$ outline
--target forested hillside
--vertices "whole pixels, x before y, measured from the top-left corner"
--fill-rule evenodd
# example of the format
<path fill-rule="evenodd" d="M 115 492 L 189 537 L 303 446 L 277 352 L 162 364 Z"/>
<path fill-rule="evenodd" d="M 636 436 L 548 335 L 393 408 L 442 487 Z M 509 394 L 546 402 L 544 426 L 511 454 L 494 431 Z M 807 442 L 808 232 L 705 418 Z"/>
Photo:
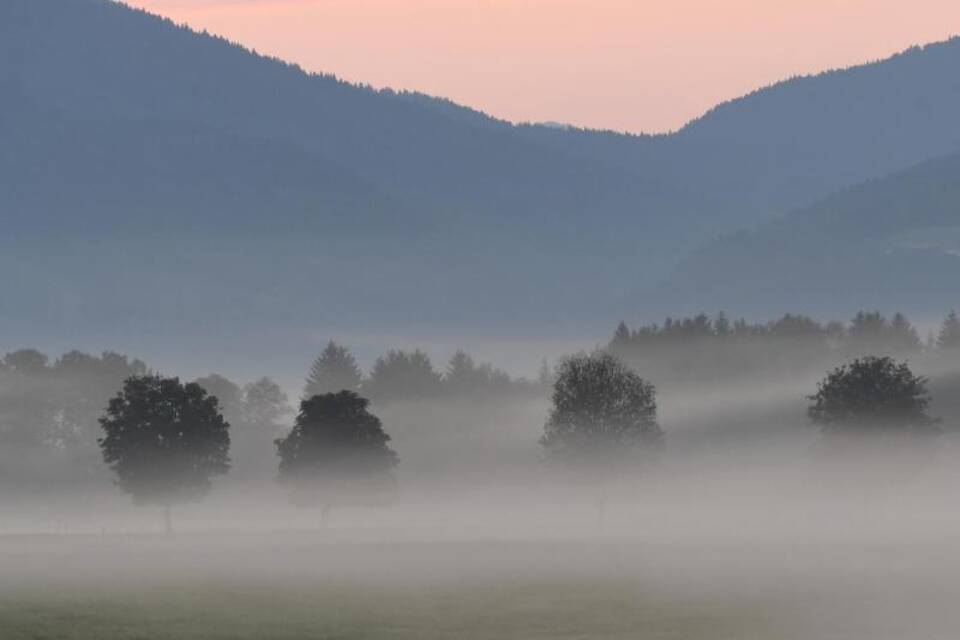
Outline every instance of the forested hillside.
<path fill-rule="evenodd" d="M 712 242 L 693 255 L 659 292 L 677 308 L 709 308 L 715 304 L 735 304 L 739 308 L 762 313 L 785 306 L 825 311 L 837 308 L 845 300 L 858 306 L 887 308 L 893 301 L 919 313 L 938 313 L 945 300 L 956 300 L 960 278 L 960 153 L 930 161 L 891 176 L 852 187 L 750 233 L 743 232 Z"/>
<path fill-rule="evenodd" d="M 212 322 L 229 316 L 235 329 L 300 326 L 387 326 L 403 321 L 425 326 L 547 329 L 606 320 L 632 290 L 648 290 L 699 243 L 822 198 L 835 189 L 943 154 L 959 147 L 960 86 L 952 72 L 960 61 L 960 40 L 918 49 L 874 65 L 788 81 L 719 107 L 674 135 L 638 136 L 506 123 L 440 99 L 357 86 L 314 74 L 107 0 L 8 0 L 0 5 L 0 213 L 4 226 L 2 269 L 11 276 L 0 285 L 3 319 L 14 331 L 111 331 L 153 336 L 168 330 L 200 336 Z M 645 309 L 668 311 L 671 298 L 644 299 Z"/>

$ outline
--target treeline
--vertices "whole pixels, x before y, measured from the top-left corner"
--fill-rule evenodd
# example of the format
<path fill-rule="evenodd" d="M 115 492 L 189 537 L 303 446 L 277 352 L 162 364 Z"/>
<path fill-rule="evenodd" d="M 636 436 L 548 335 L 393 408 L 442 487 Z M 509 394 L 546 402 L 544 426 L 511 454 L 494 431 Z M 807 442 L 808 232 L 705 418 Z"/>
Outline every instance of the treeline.
<path fill-rule="evenodd" d="M 148 368 L 144 362 L 113 352 L 95 356 L 77 351 L 68 352 L 52 362 L 47 355 L 33 349 L 23 349 L 8 353 L 0 359 L 0 436 L 6 445 L 44 445 L 60 450 L 86 446 L 93 452 L 99 427 L 97 420 L 102 413 L 108 399 L 128 377 L 148 374 Z"/>
<path fill-rule="evenodd" d="M 945 318 L 936 332 L 923 337 L 904 314 L 896 313 L 889 317 L 879 312 L 860 311 L 847 322 L 834 321 L 822 323 L 806 315 L 789 313 L 769 322 L 749 322 L 741 318 L 733 321 L 723 312 L 713 317 L 703 314 L 680 318 L 668 318 L 661 324 L 649 324 L 633 329 L 621 322 L 607 346 L 608 350 L 634 367 L 647 372 L 655 367 L 659 378 L 700 380 L 721 375 L 751 374 L 763 370 L 797 370 L 821 364 L 826 361 L 872 354 L 879 354 L 900 357 L 960 353 L 960 319 L 953 310 Z"/>
<path fill-rule="evenodd" d="M 419 349 L 411 351 L 391 350 L 378 358 L 368 373 L 363 373 L 349 348 L 330 341 L 311 366 L 303 392 L 304 398 L 347 390 L 358 392 L 378 404 L 445 397 L 463 398 L 541 392 L 550 381 L 545 365 L 539 379 L 535 382 L 522 378 L 516 378 L 488 363 L 480 363 L 464 351 L 458 349 L 442 371 L 435 368 L 429 356 Z"/>
<path fill-rule="evenodd" d="M 144 361 L 110 351 L 97 355 L 72 350 L 55 359 L 35 349 L 22 349 L 7 353 L 0 360 L 0 475 L 31 477 L 42 468 L 44 477 L 81 478 L 101 471 L 97 441 L 102 434 L 100 420 L 109 400 L 128 379 L 154 374 Z M 278 384 L 266 377 L 241 386 L 222 376 L 214 374 L 195 381 L 218 399 L 220 409 L 233 428 L 235 457 L 241 470 L 249 469 L 254 458 L 280 431 L 282 422 L 291 412 L 287 397 Z"/>
<path fill-rule="evenodd" d="M 166 532 L 172 533 L 171 507 L 201 499 L 209 492 L 214 478 L 232 471 L 233 427 L 226 419 L 220 402 L 197 382 L 182 384 L 179 379 L 152 375 L 137 375 L 127 378 L 99 421 L 105 436 L 98 440 L 104 461 L 120 489 L 132 495 L 134 503 L 163 507 Z M 539 441 L 549 462 L 579 484 L 593 491 L 601 519 L 606 484 L 620 479 L 635 481 L 633 474 L 659 459 L 665 436 L 659 422 L 656 387 L 609 353 L 599 351 L 565 357 L 556 369 L 550 405 Z M 316 394 L 302 400 L 292 427 L 273 442 L 279 481 L 287 487 L 293 505 L 321 508 L 321 521 L 337 506 L 376 506 L 390 504 L 397 496 L 397 477 L 393 474 L 401 459 L 389 444 L 392 439 L 378 416 L 368 410 L 369 401 L 352 390 Z M 914 445 L 941 433 L 941 420 L 927 413 L 931 400 L 926 379 L 889 357 L 869 356 L 855 359 L 826 373 L 808 399 L 807 417 L 825 436 L 823 443 L 836 451 L 849 453 L 851 447 L 869 453 L 877 443 L 912 452 Z"/>
<path fill-rule="evenodd" d="M 19 349 L 0 357 L 0 476 L 30 477 L 43 466 L 44 477 L 78 478 L 101 472 L 97 439 L 103 435 L 98 421 L 110 400 L 127 379 L 157 374 L 143 361 L 110 351 L 97 355 L 72 350 L 55 359 L 35 349 Z M 463 351 L 456 352 L 443 370 L 437 370 L 428 355 L 421 351 L 391 350 L 376 360 L 369 372 L 363 372 L 348 348 L 330 342 L 311 365 L 300 399 L 347 390 L 357 393 L 381 406 L 396 402 L 499 397 L 546 393 L 544 383 L 515 378 L 493 365 L 479 362 Z M 218 400 L 219 410 L 231 426 L 231 453 L 237 473 L 258 472 L 273 473 L 269 452 L 274 438 L 280 436 L 294 413 L 293 404 L 279 384 L 267 377 L 244 384 L 221 374 L 213 373 L 192 381 Z"/>

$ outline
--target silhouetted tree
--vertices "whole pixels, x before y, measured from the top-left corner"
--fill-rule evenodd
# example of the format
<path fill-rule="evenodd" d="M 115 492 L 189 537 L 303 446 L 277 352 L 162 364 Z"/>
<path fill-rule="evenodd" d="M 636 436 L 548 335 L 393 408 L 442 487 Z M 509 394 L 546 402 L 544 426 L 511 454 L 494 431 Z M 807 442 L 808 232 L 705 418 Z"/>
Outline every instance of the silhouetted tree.
<path fill-rule="evenodd" d="M 276 428 L 282 418 L 291 411 L 288 402 L 288 398 L 279 385 L 268 378 L 264 377 L 253 383 L 245 385 L 243 389 L 243 417 L 245 422 L 258 430 L 271 431 Z"/>
<path fill-rule="evenodd" d="M 213 373 L 193 381 L 200 386 L 210 395 L 217 399 L 220 411 L 228 421 L 235 426 L 242 418 L 241 414 L 243 402 L 242 391 L 239 385 L 219 374 Z"/>
<path fill-rule="evenodd" d="M 320 395 L 303 400 L 293 428 L 287 436 L 276 440 L 277 452 L 280 458 L 279 468 L 280 480 L 289 486 L 294 503 L 303 506 L 321 505 L 324 523 L 331 508 L 341 504 L 378 502 L 388 497 L 394 486 L 392 471 L 398 461 L 397 454 L 387 445 L 391 437 L 384 432 L 380 420 L 368 410 L 369 401 L 354 392 L 346 391 Z"/>
<path fill-rule="evenodd" d="M 229 426 L 219 411 L 218 401 L 196 383 L 183 384 L 176 378 L 165 378 L 155 375 L 129 377 L 124 383 L 122 390 L 110 401 L 105 414 L 100 420 L 104 435 L 99 441 L 104 461 L 116 475 L 118 486 L 133 497 L 134 503 L 158 505 L 164 508 L 166 532 L 172 532 L 171 505 L 200 499 L 210 489 L 212 477 L 228 472 L 230 464 L 228 453 L 230 445 Z"/>
<path fill-rule="evenodd" d="M 58 408 L 51 379 L 45 368 L 36 375 L 28 374 L 11 366 L 5 366 L 0 373 L 0 438 L 6 450 L 15 447 L 22 451 L 22 447 L 41 448 L 58 439 L 54 429 Z"/>
<path fill-rule="evenodd" d="M 960 350 L 960 320 L 955 310 L 951 310 L 944 320 L 937 337 L 937 348 L 944 351 Z"/>
<path fill-rule="evenodd" d="M 851 321 L 847 332 L 846 343 L 849 352 L 853 354 L 865 354 L 883 350 L 886 345 L 886 339 L 889 333 L 889 324 L 886 318 L 879 312 L 871 312 L 859 311 Z"/>
<path fill-rule="evenodd" d="M 564 359 L 557 368 L 552 397 L 552 406 L 540 441 L 550 459 L 576 473 L 594 489 L 598 524 L 603 521 L 605 482 L 611 475 L 638 462 L 662 443 L 662 432 L 658 423 L 654 387 L 624 365 L 619 359 L 608 353 L 574 355 Z"/>
<path fill-rule="evenodd" d="M 808 408 L 808 415 L 814 424 L 819 425 L 822 431 L 828 433 L 874 433 L 907 432 L 927 433 L 936 432 L 936 421 L 925 413 L 931 399 L 926 388 L 927 379 L 914 375 L 906 363 L 898 363 L 888 357 L 869 356 L 856 359 L 833 370 L 818 385 L 817 392 L 808 398 L 812 403 Z"/>
<path fill-rule="evenodd" d="M 345 390 L 355 391 L 359 389 L 362 379 L 362 374 L 353 356 L 347 347 L 341 346 L 331 340 L 313 363 L 307 378 L 304 390 L 304 398 L 310 398 L 317 395 Z"/>
<path fill-rule="evenodd" d="M 795 342 L 822 340 L 824 333 L 823 327 L 811 318 L 807 316 L 788 313 L 770 323 L 767 328 L 767 332 L 771 338 L 789 340 Z"/>
<path fill-rule="evenodd" d="M 455 393 L 469 392 L 485 382 L 473 358 L 462 350 L 458 350 L 451 358 L 443 378 L 444 385 L 451 391 Z"/>
<path fill-rule="evenodd" d="M 99 432 L 99 418 L 108 400 L 129 376 L 145 375 L 148 369 L 142 361 L 112 352 L 105 352 L 98 357 L 77 351 L 70 351 L 62 355 L 51 368 L 50 377 L 53 383 L 50 389 L 51 398 L 57 409 L 57 418 L 50 432 L 61 449 L 71 448 L 73 453 L 82 457 L 92 465 L 96 457 L 96 443 Z"/>
<path fill-rule="evenodd" d="M 139 360 L 131 360 L 118 354 L 106 352 L 99 357 L 76 351 L 65 352 L 51 367 L 46 355 L 31 348 L 8 353 L 2 360 L 3 364 L 0 374 L 0 440 L 55 452 L 59 456 L 57 472 L 91 472 L 96 466 L 97 449 L 96 442 L 99 432 L 98 420 L 108 400 L 127 376 L 146 373 L 146 366 Z"/>
<path fill-rule="evenodd" d="M 553 458 L 568 462 L 583 462 L 593 464 L 608 464 L 619 459 L 629 459 L 640 448 L 647 448 L 660 444 L 662 440 L 662 432 L 658 423 L 654 387 L 609 353 L 571 356 L 562 361 L 557 370 L 552 397 L 552 405 L 541 442 L 548 454 Z"/>
<path fill-rule="evenodd" d="M 273 448 L 273 442 L 283 428 L 281 424 L 287 414 L 291 413 L 286 394 L 277 384 L 268 378 L 264 377 L 239 389 L 237 400 L 232 414 L 224 413 L 231 424 L 231 456 L 233 460 L 232 473 L 250 476 L 267 477 L 273 474 L 274 467 L 273 459 L 270 454 Z"/>
<path fill-rule="evenodd" d="M 4 357 L 3 362 L 7 369 L 11 370 L 23 375 L 38 375 L 48 372 L 48 356 L 34 349 L 23 349 L 6 354 Z"/>
<path fill-rule="evenodd" d="M 518 388 L 522 385 L 521 381 L 514 382 L 507 373 L 498 369 L 487 363 L 477 364 L 473 358 L 462 350 L 458 350 L 451 358 L 446 371 L 442 379 L 444 390 L 457 395 L 478 395 L 509 392 L 514 387 Z"/>
<path fill-rule="evenodd" d="M 731 333 L 731 325 L 725 313 L 721 310 L 716 317 L 713 322 L 714 331 L 716 335 L 721 338 L 725 338 Z"/>
<path fill-rule="evenodd" d="M 891 320 L 890 325 L 890 335 L 888 339 L 888 343 L 893 352 L 900 354 L 916 353 L 922 349 L 922 343 L 918 332 L 904 314 L 900 313 L 896 313 Z"/>
<path fill-rule="evenodd" d="M 377 402 L 396 400 L 415 400 L 436 396 L 440 390 L 441 382 L 441 375 L 435 371 L 429 357 L 419 349 L 411 353 L 396 350 L 392 350 L 377 359 L 369 376 L 364 385 L 365 392 Z"/>
<path fill-rule="evenodd" d="M 629 347 L 631 340 L 631 333 L 625 322 L 621 321 L 619 325 L 617 326 L 610 344 L 610 350 L 615 353 L 621 352 Z"/>

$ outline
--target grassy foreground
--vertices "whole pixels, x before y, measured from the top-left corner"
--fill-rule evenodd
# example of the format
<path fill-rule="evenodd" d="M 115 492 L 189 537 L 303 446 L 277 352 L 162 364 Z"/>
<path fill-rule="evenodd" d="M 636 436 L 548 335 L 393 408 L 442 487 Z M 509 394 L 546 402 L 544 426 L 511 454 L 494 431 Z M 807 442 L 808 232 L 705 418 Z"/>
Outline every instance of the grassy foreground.
<path fill-rule="evenodd" d="M 181 585 L 117 591 L 102 588 L 94 591 L 50 588 L 8 592 L 0 604 L 0 624 L 4 640 L 72 639 L 77 640 L 245 639 L 454 638 L 565 638 L 738 639 L 769 636 L 758 622 L 721 607 L 702 606 L 684 607 L 645 597 L 638 586 L 626 584 L 497 584 L 401 588 L 348 585 L 283 586 L 188 582 Z"/>

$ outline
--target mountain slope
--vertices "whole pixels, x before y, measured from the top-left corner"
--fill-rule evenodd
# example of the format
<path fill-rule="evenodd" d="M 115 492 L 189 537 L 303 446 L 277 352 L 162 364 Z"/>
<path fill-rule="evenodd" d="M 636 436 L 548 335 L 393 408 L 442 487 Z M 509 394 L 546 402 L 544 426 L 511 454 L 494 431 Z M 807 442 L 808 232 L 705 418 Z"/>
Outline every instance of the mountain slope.
<path fill-rule="evenodd" d="M 605 325 L 612 302 L 631 288 L 657 282 L 690 250 L 707 238 L 764 220 L 851 183 L 960 148 L 954 113 L 960 111 L 960 93 L 951 78 L 960 58 L 960 40 L 933 46 L 867 67 L 789 81 L 720 107 L 672 136 L 635 136 L 534 126 L 514 126 L 444 100 L 355 86 L 251 53 L 237 46 L 105 0 L 4 0 L 0 5 L 0 215 L 4 227 L 2 269 L 11 276 L 0 282 L 0 321 L 12 335 L 188 335 L 199 342 L 228 326 L 256 332 L 271 328 L 422 326 L 546 331 L 598 321 Z"/>
<path fill-rule="evenodd" d="M 673 135 L 629 137 L 609 133 L 524 127 L 526 134 L 562 150 L 616 165 L 632 167 L 649 179 L 676 186 L 686 183 L 711 198 L 711 212 L 730 228 L 755 224 L 812 203 L 836 190 L 960 149 L 960 127 L 955 114 L 960 110 L 960 79 L 955 72 L 960 62 L 960 38 L 911 49 L 887 59 L 846 69 L 790 79 L 717 106 Z"/>
<path fill-rule="evenodd" d="M 847 312 L 861 308 L 906 309 L 919 313 L 938 313 L 957 304 L 960 278 L 960 154 L 951 154 L 881 179 L 873 180 L 845 190 L 750 233 L 744 232 L 709 243 L 684 263 L 656 295 L 685 310 L 722 308 L 769 313 L 790 309 L 828 313 Z"/>

